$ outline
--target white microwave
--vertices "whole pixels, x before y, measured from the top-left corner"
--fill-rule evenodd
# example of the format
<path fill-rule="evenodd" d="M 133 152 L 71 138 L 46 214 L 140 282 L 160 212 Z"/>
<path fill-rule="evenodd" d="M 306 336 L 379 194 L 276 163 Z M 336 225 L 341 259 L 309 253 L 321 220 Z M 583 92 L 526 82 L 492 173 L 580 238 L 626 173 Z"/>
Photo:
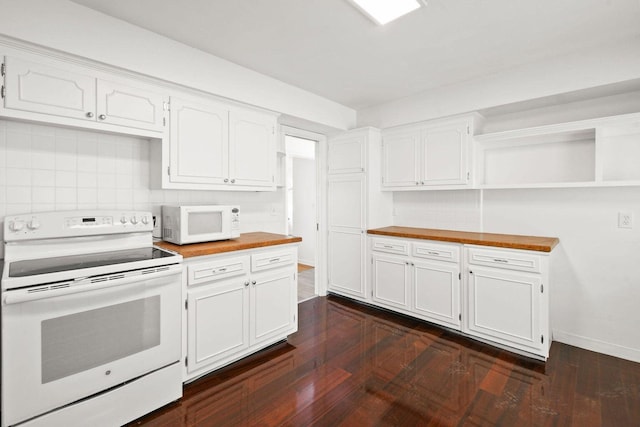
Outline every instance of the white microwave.
<path fill-rule="evenodd" d="M 230 239 L 239 237 L 240 231 L 239 206 L 208 205 L 199 206 L 162 205 L 162 240 L 180 245 L 194 243 Z"/>

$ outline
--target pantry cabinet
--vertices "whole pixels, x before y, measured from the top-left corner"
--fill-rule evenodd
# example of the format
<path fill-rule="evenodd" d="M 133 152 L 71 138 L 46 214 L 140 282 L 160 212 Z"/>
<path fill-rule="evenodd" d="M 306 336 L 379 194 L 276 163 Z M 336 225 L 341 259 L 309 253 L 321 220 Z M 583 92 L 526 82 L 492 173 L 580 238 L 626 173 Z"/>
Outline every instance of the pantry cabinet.
<path fill-rule="evenodd" d="M 43 63 L 6 55 L 4 59 L 5 89 L 4 107 L 8 112 L 15 111 L 43 114 L 44 116 L 23 116 L 46 121 L 51 117 L 67 118 L 91 123 L 120 126 L 159 132 L 163 132 L 165 113 L 168 97 L 159 90 L 154 92 L 141 83 L 123 79 L 113 80 L 95 77 L 91 72 L 60 61 Z"/>
<path fill-rule="evenodd" d="M 441 121 L 427 122 L 382 130 L 382 188 L 388 190 L 415 190 L 453 188 L 465 188 L 471 186 L 471 160 L 473 151 L 471 137 L 476 119 L 475 115 L 463 118 Z"/>
<path fill-rule="evenodd" d="M 390 194 L 380 192 L 380 132 L 370 127 L 351 131 L 330 139 L 328 143 L 328 170 L 327 201 L 328 235 L 328 291 L 364 301 L 371 299 L 371 291 L 368 279 L 369 270 L 365 268 L 366 254 L 366 229 L 391 223 L 392 203 Z"/>
<path fill-rule="evenodd" d="M 226 254 L 190 258 L 186 259 L 185 298 L 186 321 L 184 334 L 186 338 L 185 381 L 189 381 L 230 363 L 285 338 L 297 330 L 297 249 L 292 246 L 248 250 Z"/>

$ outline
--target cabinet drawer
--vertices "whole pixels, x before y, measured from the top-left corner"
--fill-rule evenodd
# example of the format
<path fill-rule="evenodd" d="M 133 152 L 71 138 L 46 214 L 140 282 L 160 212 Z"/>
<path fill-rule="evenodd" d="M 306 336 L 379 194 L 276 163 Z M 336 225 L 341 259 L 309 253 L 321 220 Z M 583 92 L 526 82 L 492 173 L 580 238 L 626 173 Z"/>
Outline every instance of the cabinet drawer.
<path fill-rule="evenodd" d="M 458 263 L 460 259 L 460 247 L 454 245 L 440 244 L 432 242 L 413 243 L 412 254 L 415 257 Z"/>
<path fill-rule="evenodd" d="M 409 242 L 401 240 L 397 240 L 385 239 L 374 238 L 372 240 L 371 247 L 373 251 L 397 254 L 402 255 L 408 255 L 409 251 Z"/>
<path fill-rule="evenodd" d="M 504 269 L 508 269 L 536 273 L 541 273 L 541 257 L 536 255 L 524 252 L 492 250 L 476 248 L 469 248 L 469 256 L 468 263 L 472 265 L 481 265 Z"/>
<path fill-rule="evenodd" d="M 188 285 L 190 286 L 210 281 L 214 281 L 244 275 L 248 273 L 248 257 L 238 257 L 219 260 L 212 260 L 188 265 Z"/>
<path fill-rule="evenodd" d="M 251 271 L 254 272 L 261 271 L 284 266 L 292 264 L 296 262 L 295 251 L 289 250 L 282 251 L 274 251 L 258 254 L 251 255 Z"/>

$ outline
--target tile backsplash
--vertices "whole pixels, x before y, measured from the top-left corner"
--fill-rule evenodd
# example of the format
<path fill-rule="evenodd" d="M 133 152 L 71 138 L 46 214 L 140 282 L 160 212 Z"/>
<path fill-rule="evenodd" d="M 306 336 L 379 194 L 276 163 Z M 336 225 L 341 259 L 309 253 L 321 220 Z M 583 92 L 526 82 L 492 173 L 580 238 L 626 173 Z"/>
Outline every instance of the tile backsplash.
<path fill-rule="evenodd" d="M 101 133 L 19 122 L 0 120 L 0 217 L 7 215 L 58 210 L 95 209 L 144 210 L 159 214 L 161 205 L 171 203 L 240 204 L 242 213 L 241 232 L 260 231 L 283 233 L 285 225 L 284 214 L 284 195 L 281 189 L 275 192 L 237 192 L 173 190 L 151 190 L 149 183 L 150 160 L 149 153 L 149 144 L 160 144 L 158 140 L 149 140 L 142 138 Z"/>

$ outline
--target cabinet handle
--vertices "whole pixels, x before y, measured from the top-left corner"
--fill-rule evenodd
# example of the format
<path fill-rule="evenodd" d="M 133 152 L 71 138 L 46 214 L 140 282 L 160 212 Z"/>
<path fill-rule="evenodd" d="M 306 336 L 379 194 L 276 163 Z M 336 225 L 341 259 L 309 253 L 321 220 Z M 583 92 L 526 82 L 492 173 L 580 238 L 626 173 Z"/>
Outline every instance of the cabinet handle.
<path fill-rule="evenodd" d="M 280 261 L 280 258 L 272 258 L 274 259 L 270 259 L 269 262 L 269 263 L 276 262 Z"/>
<path fill-rule="evenodd" d="M 220 272 L 226 272 L 227 268 L 221 268 L 217 271 Z"/>
<path fill-rule="evenodd" d="M 438 255 L 439 257 L 440 253 L 439 252 L 429 251 L 427 251 L 427 254 L 432 255 Z"/>
<path fill-rule="evenodd" d="M 389 245 L 383 245 L 384 248 L 393 249 L 393 246 Z"/>
<path fill-rule="evenodd" d="M 106 119 L 106 115 L 102 114 L 101 114 L 97 117 L 101 120 L 105 120 Z"/>
<path fill-rule="evenodd" d="M 505 259 L 493 259 L 494 262 L 503 263 L 508 263 L 509 261 Z"/>
<path fill-rule="evenodd" d="M 224 180 L 225 183 L 229 182 L 229 180 L 230 179 L 226 178 Z"/>
<path fill-rule="evenodd" d="M 92 112 L 87 112 L 86 115 L 86 117 L 91 118 L 95 117 L 94 116 L 94 113 Z"/>

